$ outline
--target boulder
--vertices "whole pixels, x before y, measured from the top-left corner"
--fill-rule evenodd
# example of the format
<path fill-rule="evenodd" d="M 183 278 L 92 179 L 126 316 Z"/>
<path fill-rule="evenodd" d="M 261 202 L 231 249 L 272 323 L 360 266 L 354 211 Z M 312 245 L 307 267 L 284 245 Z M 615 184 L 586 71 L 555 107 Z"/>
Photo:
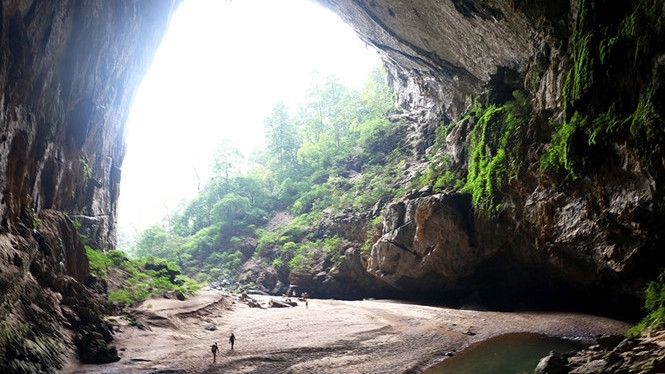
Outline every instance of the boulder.
<path fill-rule="evenodd" d="M 281 300 L 271 299 L 269 302 L 269 306 L 272 308 L 281 308 L 297 306 L 297 303 L 293 301 L 286 300 L 282 301 Z"/>
<path fill-rule="evenodd" d="M 120 360 L 116 347 L 108 344 L 103 337 L 97 334 L 92 333 L 90 334 L 85 334 L 77 341 L 78 355 L 79 360 L 83 363 L 90 364 L 102 364 L 114 362 Z"/>
<path fill-rule="evenodd" d="M 552 352 L 548 356 L 541 359 L 538 364 L 534 371 L 534 374 L 568 374 L 569 372 L 566 366 L 566 359 L 559 354 Z"/>
<path fill-rule="evenodd" d="M 163 297 L 169 299 L 176 299 L 182 301 L 183 301 L 187 298 L 186 297 L 181 291 L 174 290 L 170 290 L 172 291 L 168 291 L 163 294 Z"/>

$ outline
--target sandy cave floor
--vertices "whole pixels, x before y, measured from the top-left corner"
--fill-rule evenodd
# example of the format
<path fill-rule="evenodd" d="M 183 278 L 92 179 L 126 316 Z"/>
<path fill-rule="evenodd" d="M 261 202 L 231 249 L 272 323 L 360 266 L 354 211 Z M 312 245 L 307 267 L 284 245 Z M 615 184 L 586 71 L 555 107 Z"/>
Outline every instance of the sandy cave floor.
<path fill-rule="evenodd" d="M 114 342 L 122 358 L 119 362 L 103 365 L 81 365 L 72 356 L 60 374 L 138 373 L 169 369 L 181 369 L 188 373 L 418 373 L 442 360 L 448 352 L 458 352 L 472 343 L 509 332 L 534 332 L 560 337 L 587 339 L 603 334 L 623 334 L 628 327 L 627 323 L 600 317 L 573 313 L 496 312 L 463 310 L 417 305 L 385 300 L 346 301 L 311 299 L 307 308 L 303 302 L 292 308 L 266 308 L 271 297 L 250 295 L 265 307 L 252 309 L 236 296 L 209 289 L 202 289 L 196 296 L 183 301 L 164 299 L 147 300 L 136 308 L 140 321 L 149 327 L 148 331 L 130 325 L 126 317 L 113 317 L 112 321 L 120 326 Z M 210 347 L 216 341 L 221 348 L 214 364 Z M 228 336 L 233 332 L 237 338 L 234 351 L 229 348 Z"/>

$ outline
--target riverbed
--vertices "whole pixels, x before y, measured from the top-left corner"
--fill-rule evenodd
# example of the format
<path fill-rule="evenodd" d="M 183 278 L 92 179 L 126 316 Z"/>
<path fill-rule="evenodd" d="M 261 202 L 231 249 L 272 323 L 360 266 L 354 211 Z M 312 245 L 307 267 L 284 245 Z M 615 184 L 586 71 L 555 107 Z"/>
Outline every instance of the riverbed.
<path fill-rule="evenodd" d="M 133 314 L 138 324 L 123 316 L 109 317 L 118 330 L 114 344 L 120 349 L 121 361 L 105 365 L 80 365 L 72 356 L 61 374 L 134 373 L 159 370 L 179 370 L 183 373 L 219 373 L 223 372 L 256 373 L 419 373 L 449 357 L 453 357 L 469 345 L 508 333 L 532 333 L 590 342 L 598 335 L 623 334 L 629 326 L 625 322 L 586 314 L 542 312 L 499 312 L 466 310 L 411 304 L 388 300 L 368 300 L 346 301 L 326 299 L 313 299 L 290 308 L 268 308 L 269 300 L 282 298 L 250 295 L 264 308 L 251 307 L 237 296 L 206 288 L 185 301 L 166 299 L 151 299 L 138 306 Z M 216 341 L 220 349 L 214 363 L 210 347 Z M 231 332 L 237 338 L 233 350 L 227 340 Z"/>

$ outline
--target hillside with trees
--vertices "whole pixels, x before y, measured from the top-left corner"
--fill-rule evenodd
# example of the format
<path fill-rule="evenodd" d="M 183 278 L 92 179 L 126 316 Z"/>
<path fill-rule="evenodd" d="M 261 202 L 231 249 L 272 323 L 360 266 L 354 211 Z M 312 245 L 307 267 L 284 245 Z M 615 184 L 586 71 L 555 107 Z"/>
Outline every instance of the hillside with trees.
<path fill-rule="evenodd" d="M 289 108 L 282 102 L 276 103 L 264 123 L 265 149 L 252 155 L 248 163 L 244 162 L 241 152 L 230 143 L 224 142 L 217 148 L 212 165 L 213 177 L 200 193 L 169 218 L 165 224 L 157 224 L 141 233 L 132 254 L 139 257 L 153 256 L 175 262 L 184 273 L 202 282 L 228 284 L 236 284 L 239 280 L 245 287 L 258 287 L 270 292 L 284 292 L 290 282 L 313 276 L 320 271 L 327 272 L 340 262 L 349 247 L 367 245 L 372 219 L 378 220 L 378 212 L 370 213 L 377 201 L 386 201 L 405 191 L 396 182 L 411 153 L 405 142 L 404 130 L 398 122 L 391 121 L 394 99 L 382 69 L 376 68 L 362 90 L 351 90 L 340 83 L 335 76 L 314 76 L 305 101 L 296 108 Z M 339 217 L 358 217 L 354 232 L 336 230 L 329 223 Z M 250 164 L 249 170 L 240 170 L 243 164 Z"/>

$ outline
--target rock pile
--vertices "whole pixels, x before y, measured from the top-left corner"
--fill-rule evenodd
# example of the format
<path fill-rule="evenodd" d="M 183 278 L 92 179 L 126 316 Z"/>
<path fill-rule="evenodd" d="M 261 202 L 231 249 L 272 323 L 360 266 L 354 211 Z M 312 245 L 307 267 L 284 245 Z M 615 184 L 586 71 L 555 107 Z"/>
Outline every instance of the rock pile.
<path fill-rule="evenodd" d="M 665 373 L 665 331 L 653 337 L 637 339 L 633 338 L 624 339 L 620 336 L 605 337 L 599 339 L 598 344 L 581 351 L 564 353 L 551 352 L 550 355 L 541 360 L 535 371 L 536 374 L 590 374 L 613 373 L 648 374 Z"/>

